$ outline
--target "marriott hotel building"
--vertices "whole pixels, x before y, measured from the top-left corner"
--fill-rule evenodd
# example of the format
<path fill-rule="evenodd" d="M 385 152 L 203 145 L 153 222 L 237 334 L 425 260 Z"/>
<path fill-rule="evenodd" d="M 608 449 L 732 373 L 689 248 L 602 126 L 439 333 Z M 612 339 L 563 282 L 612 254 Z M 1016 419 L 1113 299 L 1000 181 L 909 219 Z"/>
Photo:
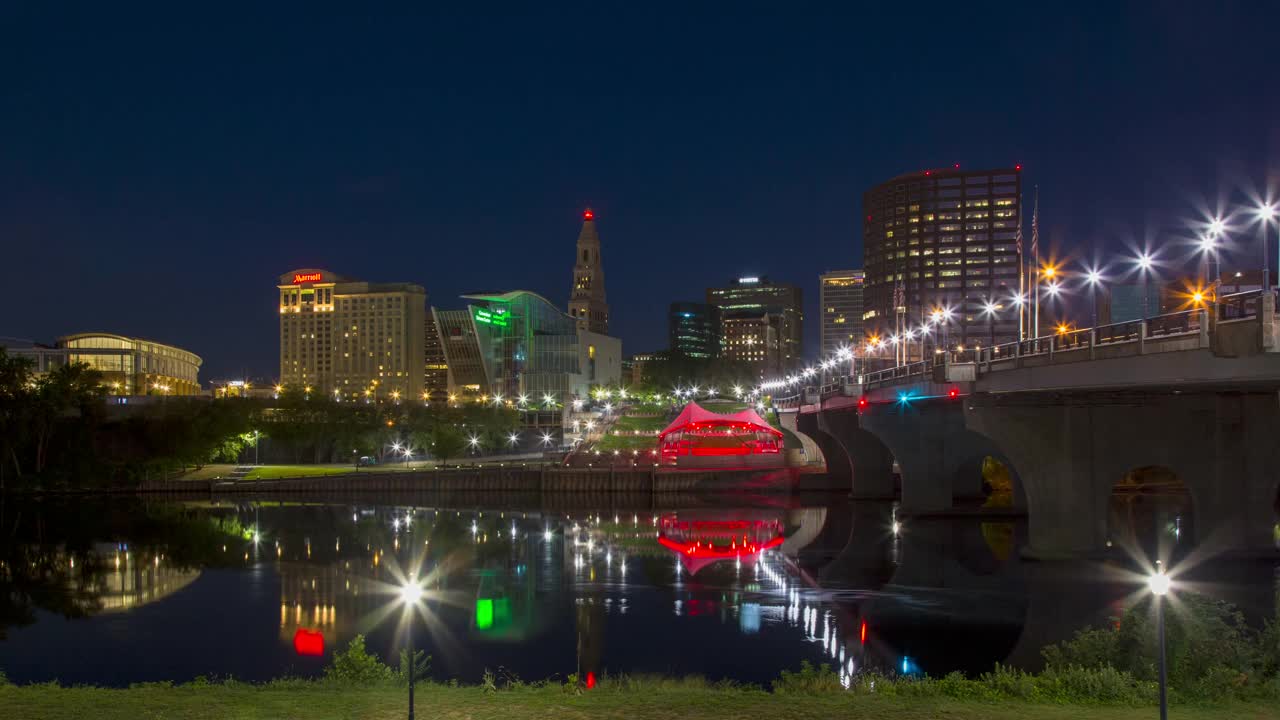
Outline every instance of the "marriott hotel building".
<path fill-rule="evenodd" d="M 352 280 L 321 269 L 307 268 L 288 272 L 279 277 L 280 353 L 280 384 L 302 387 L 340 399 L 388 398 L 420 399 L 424 389 L 426 291 L 422 286 L 405 283 L 374 283 Z"/>

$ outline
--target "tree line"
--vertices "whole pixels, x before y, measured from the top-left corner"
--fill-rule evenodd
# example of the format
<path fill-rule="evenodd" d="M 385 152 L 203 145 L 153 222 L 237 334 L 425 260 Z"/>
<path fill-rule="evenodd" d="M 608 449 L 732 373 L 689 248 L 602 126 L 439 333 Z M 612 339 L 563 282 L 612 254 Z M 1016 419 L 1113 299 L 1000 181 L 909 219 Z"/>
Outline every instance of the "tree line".
<path fill-rule="evenodd" d="M 0 347 L 0 490 L 112 487 L 134 486 L 144 480 L 215 462 L 238 462 L 253 458 L 251 447 L 266 441 L 275 459 L 309 463 L 347 462 L 364 455 L 381 457 L 393 443 L 446 460 L 468 452 L 499 449 L 520 424 L 517 410 L 474 404 L 452 407 L 441 404 L 344 403 L 286 386 L 275 399 L 167 397 L 129 405 L 109 404 L 102 374 L 83 364 L 70 364 L 38 375 L 28 359 L 9 355 Z"/>

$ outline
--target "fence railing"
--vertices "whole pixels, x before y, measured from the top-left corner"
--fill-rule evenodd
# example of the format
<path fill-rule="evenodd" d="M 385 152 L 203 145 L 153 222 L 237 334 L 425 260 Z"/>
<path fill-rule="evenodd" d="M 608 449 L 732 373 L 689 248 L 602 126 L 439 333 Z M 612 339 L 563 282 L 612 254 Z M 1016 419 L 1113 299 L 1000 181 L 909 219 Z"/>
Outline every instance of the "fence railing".
<path fill-rule="evenodd" d="M 811 383 L 801 382 L 785 391 L 786 395 L 774 398 L 774 404 L 784 407 L 794 407 L 804 401 L 806 391 L 811 393 L 816 389 L 821 399 L 840 393 L 843 381 L 860 385 L 864 390 L 901 380 L 931 375 L 936 366 L 972 363 L 991 369 L 991 365 L 1016 359 L 1133 343 L 1142 343 L 1199 334 L 1206 329 L 1204 325 L 1211 313 L 1217 321 L 1225 322 L 1256 318 L 1262 305 L 1263 291 L 1254 290 L 1221 296 L 1204 308 L 1197 308 L 1159 315 L 1148 318 L 1066 331 L 1040 337 L 1008 342 L 982 348 L 970 348 L 939 353 L 932 358 L 851 376 L 824 378 L 816 387 Z M 1280 292 L 1277 287 L 1272 293 Z"/>

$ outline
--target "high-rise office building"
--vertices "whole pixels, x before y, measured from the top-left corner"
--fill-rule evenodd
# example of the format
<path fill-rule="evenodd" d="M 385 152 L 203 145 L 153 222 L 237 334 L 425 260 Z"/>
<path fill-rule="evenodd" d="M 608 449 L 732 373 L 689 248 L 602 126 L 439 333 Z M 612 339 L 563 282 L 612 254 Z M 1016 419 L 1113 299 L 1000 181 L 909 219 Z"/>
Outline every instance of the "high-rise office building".
<path fill-rule="evenodd" d="M 718 308 L 704 303 L 690 302 L 675 302 L 670 305 L 668 316 L 669 338 L 669 347 L 671 355 L 703 359 L 714 358 L 720 356 L 721 334 Z"/>
<path fill-rule="evenodd" d="M 573 287 L 569 304 L 569 315 L 575 319 L 579 328 L 602 335 L 607 335 L 609 314 L 605 291 L 605 283 L 600 252 L 600 241 L 595 225 L 593 210 L 587 208 L 583 214 L 583 223 L 577 242 Z"/>
<path fill-rule="evenodd" d="M 384 284 L 350 280 L 324 270 L 306 267 L 280 275 L 278 286 L 280 325 L 280 383 L 302 387 L 340 399 L 389 398 L 419 399 L 422 395 L 424 379 L 426 290 L 421 286 L 405 283 Z"/>
<path fill-rule="evenodd" d="M 820 348 L 822 357 L 833 355 L 841 348 L 857 345 L 863 341 L 863 301 L 864 273 L 860 270 L 831 271 L 820 276 Z"/>
<path fill-rule="evenodd" d="M 752 320 L 758 323 L 768 316 L 767 324 L 776 327 L 778 349 L 776 364 L 778 370 L 785 371 L 801 364 L 803 348 L 803 305 L 801 288 L 792 285 L 771 283 L 768 277 L 740 277 L 727 287 L 709 288 L 706 292 L 708 305 L 716 307 L 719 311 L 723 337 L 722 350 L 726 357 L 730 356 L 728 343 L 729 335 L 728 323 L 730 319 Z"/>
<path fill-rule="evenodd" d="M 722 358 L 752 366 L 762 379 L 776 376 L 786 369 L 782 361 L 782 316 L 766 313 L 755 315 L 739 312 L 722 319 Z"/>
<path fill-rule="evenodd" d="M 867 333 L 884 337 L 926 324 L 934 310 L 950 310 L 952 318 L 946 329 L 949 345 L 984 345 L 1015 340 L 1019 335 L 1019 310 L 1011 300 L 1020 294 L 1021 248 L 1018 241 L 1021 218 L 1021 166 L 971 172 L 954 168 L 921 171 L 901 175 L 869 189 L 863 194 L 864 302 L 863 322 Z M 996 309 L 993 316 L 983 312 L 989 301 Z M 920 345 L 905 345 L 918 354 Z M 941 332 L 930 336 L 941 342 Z"/>

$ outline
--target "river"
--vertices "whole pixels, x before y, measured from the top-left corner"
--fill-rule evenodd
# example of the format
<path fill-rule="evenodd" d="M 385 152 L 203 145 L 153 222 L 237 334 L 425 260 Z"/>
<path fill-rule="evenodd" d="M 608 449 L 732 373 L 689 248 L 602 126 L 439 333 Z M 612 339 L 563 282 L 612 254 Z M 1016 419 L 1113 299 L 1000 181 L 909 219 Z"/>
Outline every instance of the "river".
<path fill-rule="evenodd" d="M 158 503 L 135 500 L 0 502 L 0 669 L 16 682 L 49 681 L 120 686 L 146 681 L 187 681 L 200 676 L 259 681 L 286 675 L 312 677 L 359 633 L 383 659 L 396 657 L 411 625 L 415 644 L 432 655 L 431 677 L 476 683 L 485 671 L 526 680 L 604 673 L 660 673 L 764 683 L 806 662 L 831 665 L 845 680 L 863 671 L 913 674 L 980 673 L 1000 662 L 1035 670 L 1044 644 L 1063 640 L 1079 627 L 1105 622 L 1142 598 L 1143 541 L 1090 562 L 1044 563 L 1021 558 L 1025 520 L 1009 518 L 899 518 L 892 503 L 853 503 L 835 494 L 801 496 L 688 495 L 640 506 L 582 506 L 569 497 L 550 507 L 423 507 L 343 501 Z M 1280 566 L 1273 561 L 1202 562 L 1182 574 L 1187 587 L 1233 601 L 1255 622 L 1274 616 Z M 1130 534 L 1173 549 L 1172 559 L 1193 558 L 1179 515 L 1129 513 Z M 397 591 L 410 573 L 426 590 L 410 622 Z"/>

